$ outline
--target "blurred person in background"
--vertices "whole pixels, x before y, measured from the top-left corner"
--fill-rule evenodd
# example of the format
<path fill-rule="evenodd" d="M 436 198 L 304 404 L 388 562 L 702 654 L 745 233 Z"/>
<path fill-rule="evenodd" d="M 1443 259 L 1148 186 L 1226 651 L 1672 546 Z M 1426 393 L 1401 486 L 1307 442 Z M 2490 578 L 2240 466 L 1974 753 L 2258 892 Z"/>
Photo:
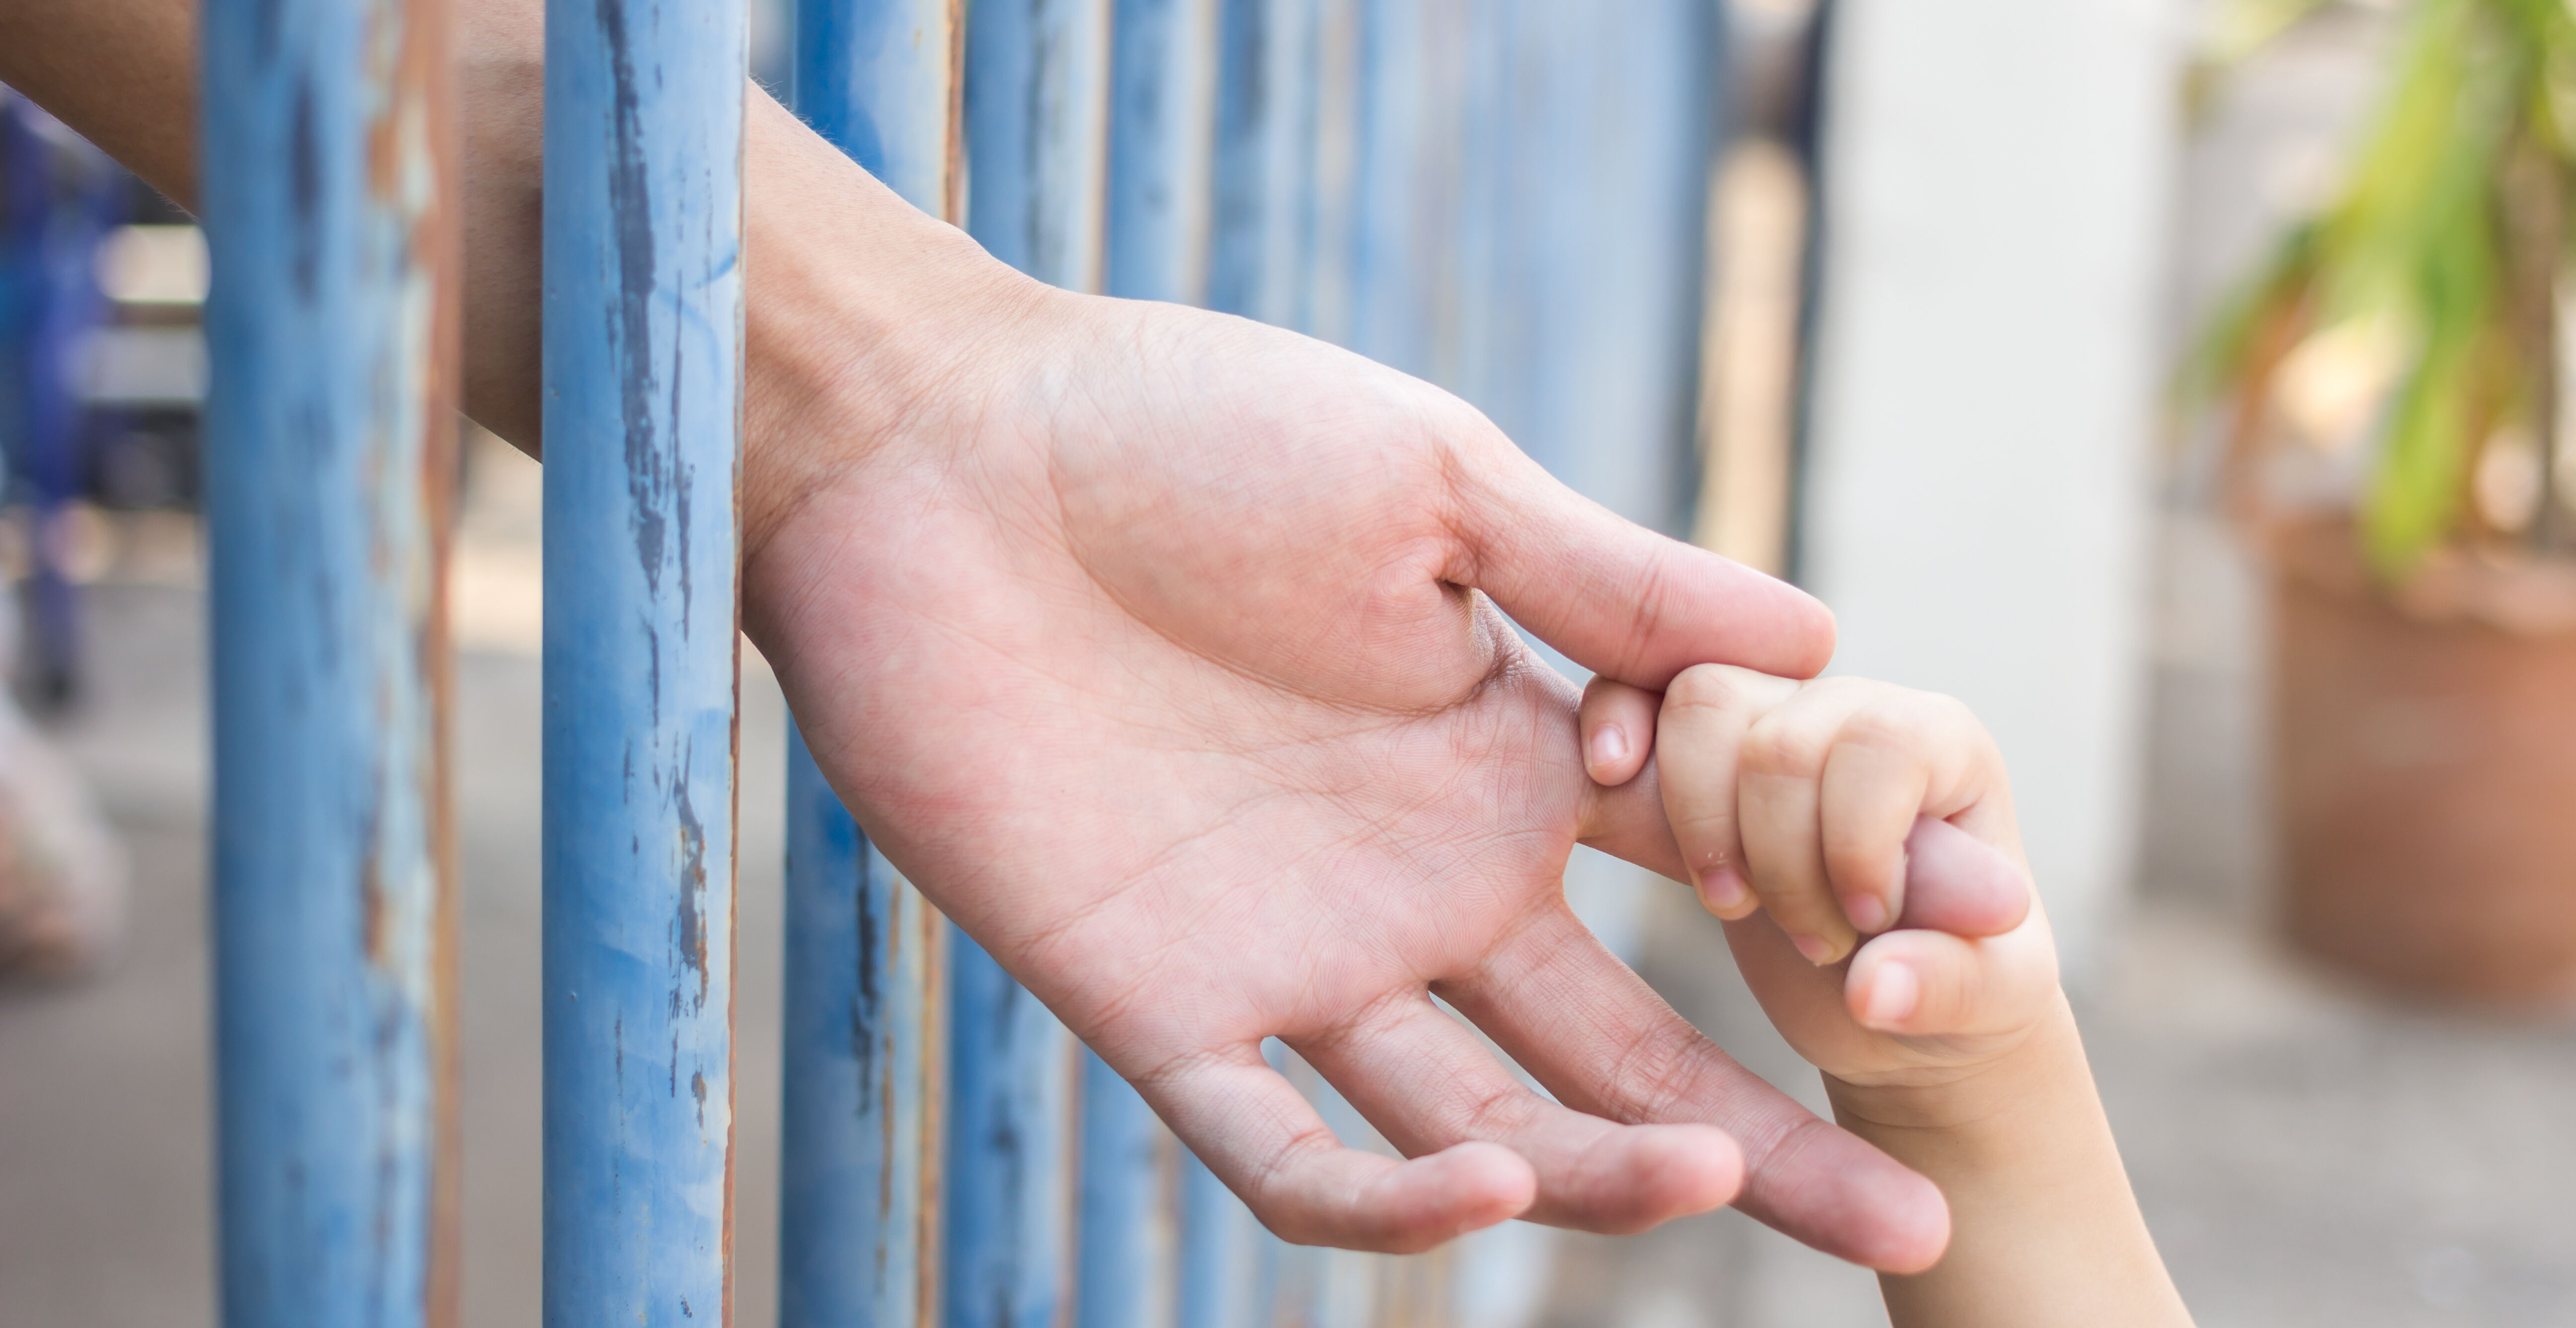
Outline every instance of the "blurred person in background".
<path fill-rule="evenodd" d="M 81 339 L 99 323 L 103 305 L 90 266 L 109 219 L 120 177 L 103 157 L 36 107 L 0 88 L 0 447 L 10 462 L 10 500 L 20 514 L 29 574 L 24 603 L 33 608 L 36 631 L 22 633 L 21 598 L 0 595 L 0 661 L 27 661 L 36 694 L 55 704 L 69 697 L 76 674 L 74 591 L 60 564 L 61 516 L 78 490 L 81 417 L 75 373 Z M 29 724 L 14 696 L 0 689 L 0 978 L 56 978 L 92 970 L 110 953 L 121 930 L 125 885 L 120 851 L 79 772 Z"/>

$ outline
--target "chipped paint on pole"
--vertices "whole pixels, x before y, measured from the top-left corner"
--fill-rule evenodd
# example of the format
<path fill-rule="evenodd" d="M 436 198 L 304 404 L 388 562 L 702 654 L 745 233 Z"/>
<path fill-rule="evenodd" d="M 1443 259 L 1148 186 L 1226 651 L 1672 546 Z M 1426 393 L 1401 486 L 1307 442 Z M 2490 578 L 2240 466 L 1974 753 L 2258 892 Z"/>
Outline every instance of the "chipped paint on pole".
<path fill-rule="evenodd" d="M 948 925 L 867 841 L 790 726 L 785 979 L 780 1314 L 783 1328 L 871 1328 L 929 1324 L 936 1311 L 937 1201 L 943 1023 L 937 996 Z"/>
<path fill-rule="evenodd" d="M 730 1293 L 738 538 L 736 513 L 743 329 L 741 242 L 746 25 L 740 0 L 551 0 L 546 17 L 544 248 L 545 506 L 544 814 L 545 1322 L 552 1328 L 672 1328 L 728 1322 Z"/>
<path fill-rule="evenodd" d="M 214 369 L 206 423 L 214 701 L 213 930 L 223 1320 L 231 1328 L 446 1325 L 454 1322 L 452 871 L 445 765 L 447 666 L 443 589 L 457 350 L 455 181 L 443 5 L 436 0 L 209 0 L 203 11 L 204 212 L 215 272 L 207 319 Z"/>

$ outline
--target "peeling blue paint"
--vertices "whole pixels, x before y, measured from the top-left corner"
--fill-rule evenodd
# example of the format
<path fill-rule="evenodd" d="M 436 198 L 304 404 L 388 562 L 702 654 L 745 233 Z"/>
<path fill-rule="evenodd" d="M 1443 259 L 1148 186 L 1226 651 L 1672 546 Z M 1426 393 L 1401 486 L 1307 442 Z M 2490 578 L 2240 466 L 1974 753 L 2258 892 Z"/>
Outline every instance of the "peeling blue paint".
<path fill-rule="evenodd" d="M 948 926 L 871 846 L 816 767 L 800 733 L 790 731 L 781 1195 L 780 1320 L 784 1328 L 868 1328 L 925 1324 L 923 1261 L 936 1247 L 932 1196 L 940 1126 L 938 975 Z"/>
<path fill-rule="evenodd" d="M 207 318 L 214 370 L 206 420 L 215 755 L 213 943 L 223 1318 L 231 1328 L 409 1327 L 440 1322 L 452 1302 L 441 1190 L 448 988 L 439 921 L 448 899 L 443 782 L 444 641 L 437 610 L 453 391 L 451 245 L 438 121 L 448 108 L 420 3 L 209 0 L 204 9 L 204 213 L 215 271 Z"/>
<path fill-rule="evenodd" d="M 550 1328 L 648 1328 L 730 1316 L 732 1061 L 736 775 L 736 519 L 743 313 L 740 257 L 746 33 L 740 0 L 667 5 L 645 0 L 549 0 L 547 15 L 545 242 L 545 606 L 544 716 L 545 1320 Z"/>

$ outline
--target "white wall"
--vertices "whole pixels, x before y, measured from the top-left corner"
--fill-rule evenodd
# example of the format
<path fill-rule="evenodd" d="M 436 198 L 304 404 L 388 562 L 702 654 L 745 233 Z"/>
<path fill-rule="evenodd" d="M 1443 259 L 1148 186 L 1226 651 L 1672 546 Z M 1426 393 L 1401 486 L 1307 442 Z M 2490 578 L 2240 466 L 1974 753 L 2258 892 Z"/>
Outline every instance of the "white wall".
<path fill-rule="evenodd" d="M 2077 977 L 2115 911 L 2132 865 L 2142 725 L 2149 459 L 2164 371 L 2159 334 L 2184 4 L 2168 0 L 1849 0 L 1837 16 L 1827 104 L 1825 274 L 1801 542 L 1801 579 L 1840 614 L 1838 670 L 1955 694 L 1983 715 L 2010 763 L 2033 865 Z"/>

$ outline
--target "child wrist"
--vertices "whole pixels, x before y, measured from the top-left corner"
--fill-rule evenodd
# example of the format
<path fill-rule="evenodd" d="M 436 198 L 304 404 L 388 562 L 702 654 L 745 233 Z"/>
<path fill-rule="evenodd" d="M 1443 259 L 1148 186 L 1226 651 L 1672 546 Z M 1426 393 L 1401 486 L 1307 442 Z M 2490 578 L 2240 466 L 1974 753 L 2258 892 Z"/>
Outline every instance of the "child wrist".
<path fill-rule="evenodd" d="M 1823 1080 L 1837 1117 L 1848 1123 L 1909 1132 L 1972 1131 L 2007 1116 L 2037 1098 L 2078 1083 L 2091 1092 L 2090 1073 L 2072 1011 L 2061 993 L 2021 1039 L 1991 1058 L 1972 1064 L 1892 1076 L 1844 1077 L 1825 1072 Z"/>

